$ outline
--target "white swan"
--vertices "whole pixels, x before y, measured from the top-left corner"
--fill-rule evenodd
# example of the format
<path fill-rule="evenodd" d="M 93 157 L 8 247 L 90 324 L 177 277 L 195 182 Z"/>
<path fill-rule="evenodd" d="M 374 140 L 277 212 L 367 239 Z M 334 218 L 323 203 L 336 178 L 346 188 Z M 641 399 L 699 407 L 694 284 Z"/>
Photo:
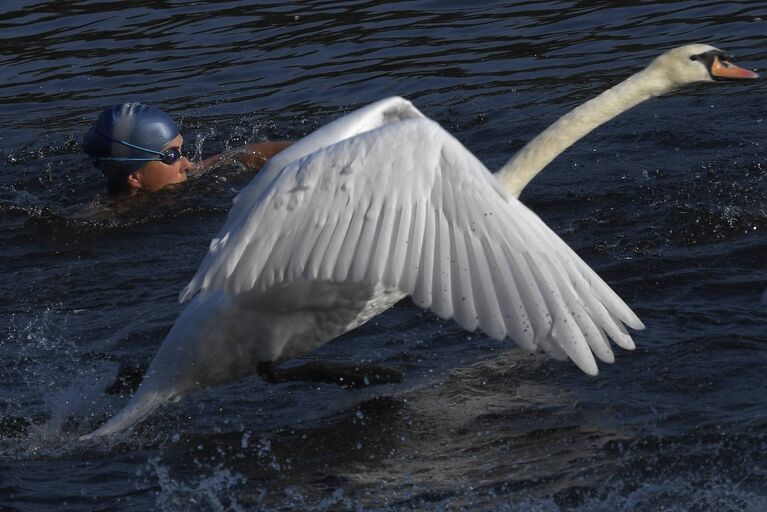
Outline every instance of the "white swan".
<path fill-rule="evenodd" d="M 556 359 L 570 358 L 589 375 L 598 373 L 594 356 L 608 364 L 614 361 L 609 339 L 627 350 L 635 347 L 623 324 L 638 330 L 644 325 L 610 288 L 532 212 L 515 198 L 528 181 L 560 152 L 601 123 L 640 102 L 690 82 L 711 80 L 718 76 L 752 78 L 756 74 L 733 66 L 721 51 L 707 45 L 690 45 L 667 52 L 643 71 L 568 114 L 530 143 L 495 176 L 453 137 L 403 99 L 394 97 L 374 103 L 328 124 L 277 155 L 236 198 L 227 220 L 193 279 L 180 294 L 180 301 L 191 300 L 164 340 L 141 385 L 125 408 L 85 439 L 119 432 L 146 417 L 159 405 L 201 387 L 231 381 L 254 372 L 257 363 L 283 361 L 306 353 L 371 319 L 409 294 L 415 303 L 457 323 L 470 332 L 478 328 L 495 339 L 509 337 L 527 350 L 543 350 Z"/>

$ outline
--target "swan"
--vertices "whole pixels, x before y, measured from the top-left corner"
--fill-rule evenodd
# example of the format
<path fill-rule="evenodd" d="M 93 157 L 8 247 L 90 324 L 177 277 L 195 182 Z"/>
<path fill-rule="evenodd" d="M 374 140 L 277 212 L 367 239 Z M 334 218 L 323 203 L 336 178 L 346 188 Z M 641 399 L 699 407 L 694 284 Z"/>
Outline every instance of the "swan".
<path fill-rule="evenodd" d="M 276 155 L 235 199 L 227 219 L 190 283 L 180 293 L 180 302 L 189 301 L 161 345 L 142 382 L 126 406 L 97 430 L 80 438 L 86 440 L 122 431 L 142 420 L 163 403 L 177 400 L 195 389 L 232 381 L 255 372 L 260 363 L 276 364 L 307 353 L 362 324 L 409 295 L 414 303 L 471 331 L 478 329 L 496 340 L 508 337 L 527 350 L 541 350 L 557 360 L 571 359 L 585 374 L 597 375 L 596 359 L 608 363 L 615 361 L 609 340 L 629 351 L 635 346 L 626 328 L 641 329 L 645 326 L 626 304 L 543 221 L 517 199 L 526 184 L 558 154 L 594 128 L 640 102 L 690 83 L 725 78 L 755 78 L 757 74 L 731 64 L 730 57 L 712 46 L 697 44 L 674 49 L 656 58 L 647 68 L 569 113 L 529 143 L 495 175 L 437 123 L 427 118 L 407 100 L 395 97 L 378 101 L 327 124 Z"/>

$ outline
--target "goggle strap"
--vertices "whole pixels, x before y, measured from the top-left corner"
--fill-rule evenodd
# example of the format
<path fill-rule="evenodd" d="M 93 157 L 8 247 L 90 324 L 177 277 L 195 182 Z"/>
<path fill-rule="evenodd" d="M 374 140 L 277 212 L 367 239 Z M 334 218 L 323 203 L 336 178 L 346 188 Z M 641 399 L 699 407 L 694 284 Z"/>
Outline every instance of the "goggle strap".
<path fill-rule="evenodd" d="M 162 161 L 162 159 L 154 158 L 141 158 L 119 157 L 97 157 L 94 159 L 98 160 L 121 161 Z"/>
<path fill-rule="evenodd" d="M 159 155 L 164 157 L 164 153 L 139 146 L 117 139 L 108 134 L 96 126 L 93 128 L 100 134 L 110 140 L 117 143 L 125 146 L 131 148 L 146 152 L 153 154 Z M 145 159 L 148 160 L 154 160 L 152 159 Z M 106 159 L 105 157 L 101 160 Z M 131 160 L 136 160 L 135 158 Z"/>

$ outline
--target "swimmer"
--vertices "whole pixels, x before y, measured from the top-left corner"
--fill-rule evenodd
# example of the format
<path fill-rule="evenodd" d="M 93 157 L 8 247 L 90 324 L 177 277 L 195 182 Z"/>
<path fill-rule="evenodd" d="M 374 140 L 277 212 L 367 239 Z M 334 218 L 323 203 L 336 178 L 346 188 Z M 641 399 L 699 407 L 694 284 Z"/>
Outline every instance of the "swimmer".
<path fill-rule="evenodd" d="M 169 185 L 186 182 L 188 173 L 203 171 L 224 162 L 238 162 L 253 170 L 259 170 L 267 160 L 292 143 L 288 141 L 269 141 L 254 143 L 219 154 L 197 163 L 191 163 L 183 153 L 183 138 L 176 124 L 167 114 L 156 108 L 136 102 L 112 106 L 103 111 L 83 139 L 83 148 L 95 167 L 104 173 L 108 193 L 115 195 L 124 195 L 142 191 L 154 192 Z"/>

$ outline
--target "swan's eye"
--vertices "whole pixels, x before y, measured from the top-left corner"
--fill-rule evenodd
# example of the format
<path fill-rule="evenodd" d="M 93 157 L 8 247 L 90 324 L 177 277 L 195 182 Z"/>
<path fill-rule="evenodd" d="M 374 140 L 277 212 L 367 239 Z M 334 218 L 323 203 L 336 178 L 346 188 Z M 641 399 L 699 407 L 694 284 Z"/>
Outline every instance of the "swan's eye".
<path fill-rule="evenodd" d="M 692 55 L 691 57 L 690 55 L 690 60 L 693 61 L 701 61 L 701 55 Z"/>

